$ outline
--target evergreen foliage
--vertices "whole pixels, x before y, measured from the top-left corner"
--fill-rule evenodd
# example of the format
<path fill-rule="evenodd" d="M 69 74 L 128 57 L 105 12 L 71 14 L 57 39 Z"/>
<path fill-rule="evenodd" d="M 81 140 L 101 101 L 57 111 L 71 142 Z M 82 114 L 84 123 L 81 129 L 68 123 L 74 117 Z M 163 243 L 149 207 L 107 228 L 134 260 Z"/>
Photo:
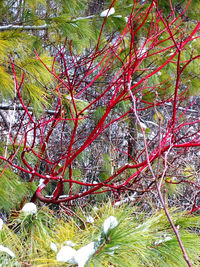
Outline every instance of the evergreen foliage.
<path fill-rule="evenodd" d="M 87 211 L 76 209 L 75 215 L 70 218 L 62 212 L 62 219 L 57 215 L 53 215 L 51 211 L 44 207 L 39 209 L 38 213 L 28 214 L 24 214 L 22 210 L 17 218 L 10 218 L 8 225 L 4 224 L 0 234 L 0 242 L 4 247 L 8 247 L 15 255 L 12 259 L 7 253 L 1 252 L 1 263 L 5 266 L 30 264 L 36 266 L 71 266 L 66 263 L 56 261 L 56 255 L 63 246 L 71 246 L 76 250 L 93 242 L 98 243 L 98 248 L 94 254 L 89 258 L 88 262 L 85 266 L 139 266 L 181 266 L 187 266 L 182 257 L 178 243 L 164 214 L 162 211 L 154 212 L 151 215 L 139 212 L 131 207 L 125 206 L 114 208 L 109 203 L 95 208 L 89 206 Z M 179 227 L 180 235 L 187 251 L 188 251 L 193 264 L 198 263 L 200 239 L 199 234 L 199 216 L 190 216 L 171 209 L 171 215 L 177 227 Z M 110 224 L 108 232 L 105 232 L 105 223 L 108 218 L 116 218 L 118 224 Z M 88 220 L 87 212 L 92 217 L 94 221 Z"/>

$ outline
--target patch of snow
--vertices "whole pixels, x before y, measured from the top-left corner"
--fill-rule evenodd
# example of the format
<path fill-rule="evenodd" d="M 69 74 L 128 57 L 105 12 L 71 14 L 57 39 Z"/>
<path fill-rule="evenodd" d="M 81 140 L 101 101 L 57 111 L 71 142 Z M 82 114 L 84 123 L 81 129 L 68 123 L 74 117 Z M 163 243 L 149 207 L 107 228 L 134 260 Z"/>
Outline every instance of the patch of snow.
<path fill-rule="evenodd" d="M 135 199 L 135 195 L 137 194 L 132 194 L 134 195 L 129 196 L 129 200 L 132 201 L 136 200 Z"/>
<path fill-rule="evenodd" d="M 35 204 L 31 202 L 30 203 L 26 203 L 22 209 L 22 213 L 23 212 L 28 215 L 29 214 L 36 214 L 37 212 L 37 208 Z"/>
<path fill-rule="evenodd" d="M 69 246 L 66 246 L 62 247 L 59 251 L 56 256 L 56 260 L 61 262 L 65 262 L 71 264 L 76 264 L 75 258 L 76 250 Z"/>
<path fill-rule="evenodd" d="M 69 197 L 69 195 L 60 195 L 59 198 L 60 199 Z"/>
<path fill-rule="evenodd" d="M 113 250 L 118 249 L 120 247 L 117 245 L 115 246 L 114 246 L 108 249 Z"/>
<path fill-rule="evenodd" d="M 3 226 L 4 223 L 2 219 L 0 217 L 0 232 L 2 230 Z"/>
<path fill-rule="evenodd" d="M 156 137 L 156 133 L 154 132 L 153 132 L 149 134 L 148 137 L 150 140 L 154 139 Z"/>
<path fill-rule="evenodd" d="M 147 129 L 147 126 L 142 122 L 140 122 L 140 126 L 145 130 Z"/>
<path fill-rule="evenodd" d="M 72 247 L 76 246 L 76 244 L 70 240 L 68 240 L 63 243 L 66 245 Z"/>
<path fill-rule="evenodd" d="M 105 220 L 102 226 L 104 233 L 105 234 L 106 234 L 111 230 L 115 228 L 118 224 L 118 220 L 115 218 L 117 217 L 111 216 Z"/>
<path fill-rule="evenodd" d="M 97 249 L 95 247 L 95 242 L 92 242 L 87 245 L 81 248 L 76 252 L 75 256 L 75 260 L 78 265 L 78 267 L 84 267 L 87 262 L 90 258 L 95 253 Z"/>
<path fill-rule="evenodd" d="M 0 245 L 0 251 L 5 252 L 8 254 L 13 258 L 15 257 L 15 254 L 7 247 L 2 246 L 4 245 Z"/>
<path fill-rule="evenodd" d="M 124 18 L 126 23 L 128 22 L 128 17 L 126 17 Z"/>
<path fill-rule="evenodd" d="M 138 51 L 141 57 L 143 55 L 147 52 L 147 48 L 145 46 L 139 49 L 138 50 Z"/>
<path fill-rule="evenodd" d="M 93 222 L 94 224 L 94 218 L 93 217 L 89 215 L 89 216 L 86 217 L 86 220 L 87 222 L 92 224 Z"/>
<path fill-rule="evenodd" d="M 74 28 L 78 28 L 78 25 L 74 23 L 71 23 L 71 24 Z"/>
<path fill-rule="evenodd" d="M 44 184 L 44 180 L 46 179 L 40 179 L 39 182 L 38 186 L 41 190 L 42 189 L 47 185 Z"/>
<path fill-rule="evenodd" d="M 138 133 L 137 136 L 139 138 L 143 138 L 144 137 L 142 133 Z"/>
<path fill-rule="evenodd" d="M 53 198 L 55 196 L 51 195 L 45 195 L 46 198 Z"/>
<path fill-rule="evenodd" d="M 117 245 L 108 249 L 111 251 L 106 253 L 110 255 L 113 256 L 114 254 L 116 249 L 118 249 L 120 247 Z"/>
<path fill-rule="evenodd" d="M 54 252 L 57 252 L 57 247 L 55 243 L 51 242 L 50 247 Z"/>
<path fill-rule="evenodd" d="M 114 203 L 114 207 L 116 207 L 124 204 L 125 203 L 129 202 L 130 201 L 134 201 L 135 199 L 135 195 L 137 194 L 131 194 L 133 195 L 126 197 L 128 198 L 124 198 L 123 200 L 118 201 Z"/>
<path fill-rule="evenodd" d="M 168 236 L 166 236 L 166 237 L 155 242 L 154 244 L 157 245 L 164 242 L 168 241 L 172 239 L 172 237 Z"/>
<path fill-rule="evenodd" d="M 87 245 L 83 247 L 76 251 L 76 250 L 69 246 L 65 246 L 61 248 L 56 257 L 57 261 L 64 262 L 71 264 L 78 264 L 78 267 L 84 267 L 87 262 L 90 258 L 96 251 L 97 250 L 95 247 L 95 242 L 92 242 Z"/>
<path fill-rule="evenodd" d="M 116 207 L 124 203 L 124 201 L 118 201 L 114 203 L 114 207 Z"/>
<path fill-rule="evenodd" d="M 115 12 L 115 10 L 113 6 L 110 10 L 108 9 L 107 9 L 102 12 L 101 12 L 100 16 L 103 17 L 107 17 L 114 14 Z"/>

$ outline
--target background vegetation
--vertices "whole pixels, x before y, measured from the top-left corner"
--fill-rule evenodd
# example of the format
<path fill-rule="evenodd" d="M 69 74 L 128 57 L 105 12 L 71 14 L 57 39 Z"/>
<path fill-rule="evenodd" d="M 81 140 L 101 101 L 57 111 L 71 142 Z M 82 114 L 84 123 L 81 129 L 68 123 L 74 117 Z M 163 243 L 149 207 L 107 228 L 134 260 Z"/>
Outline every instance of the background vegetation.
<path fill-rule="evenodd" d="M 199 28 L 198 16 L 200 7 L 199 1 L 103 1 L 17 0 L 3 0 L 0 4 L 0 131 L 1 138 L 0 151 L 0 214 L 2 226 L 0 233 L 0 262 L 2 266 L 60 266 L 77 264 L 81 266 L 199 266 L 199 247 L 199 188 L 199 148 L 200 144 L 199 135 Z M 57 260 L 59 251 L 64 248 L 65 255 L 70 246 L 71 252 L 82 250 L 88 255 L 87 259 L 78 254 L 80 261 L 72 259 Z M 104 224 L 111 215 L 119 223 L 105 234 Z M 26 202 L 36 203 L 28 212 L 22 210 Z M 94 243 L 96 247 L 90 253 L 90 247 L 84 247 Z"/>

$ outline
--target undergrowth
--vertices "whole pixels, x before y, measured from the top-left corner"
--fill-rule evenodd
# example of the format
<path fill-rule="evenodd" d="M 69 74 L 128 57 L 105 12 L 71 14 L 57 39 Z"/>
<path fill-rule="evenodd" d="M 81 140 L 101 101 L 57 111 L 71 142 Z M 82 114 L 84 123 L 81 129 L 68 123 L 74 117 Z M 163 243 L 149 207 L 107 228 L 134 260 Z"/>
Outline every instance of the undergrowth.
<path fill-rule="evenodd" d="M 148 266 L 159 267 L 187 266 L 182 255 L 178 242 L 163 211 L 162 210 L 155 212 L 150 216 L 146 214 L 139 212 L 134 208 L 128 206 L 114 207 L 109 203 L 96 207 L 89 207 L 85 210 L 77 208 L 72 217 L 63 212 L 54 213 L 46 207 L 41 207 L 36 213 L 26 213 L 22 211 L 15 217 L 11 216 L 7 223 L 4 222 L 0 235 L 0 245 L 14 253 L 14 256 L 4 251 L 0 251 L 0 266 L 51 266 L 77 266 L 56 260 L 56 255 L 63 246 L 71 246 L 76 250 L 93 242 L 99 246 L 84 266 L 100 266 L 133 267 Z M 171 217 L 179 231 L 181 239 L 190 258 L 192 264 L 199 266 L 200 254 L 200 217 L 196 215 L 186 215 L 185 213 L 174 210 L 170 210 Z M 114 227 L 105 233 L 102 226 L 110 216 L 116 218 L 118 225 Z"/>

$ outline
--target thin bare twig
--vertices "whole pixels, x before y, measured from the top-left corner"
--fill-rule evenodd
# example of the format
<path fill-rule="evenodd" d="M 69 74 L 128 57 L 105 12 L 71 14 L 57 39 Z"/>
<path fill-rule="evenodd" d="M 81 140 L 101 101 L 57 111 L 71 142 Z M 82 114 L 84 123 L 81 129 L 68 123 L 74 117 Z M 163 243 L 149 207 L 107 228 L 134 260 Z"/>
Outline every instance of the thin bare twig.
<path fill-rule="evenodd" d="M 186 251 L 183 244 L 179 234 L 178 227 L 177 229 L 167 209 L 164 199 L 162 195 L 160 186 L 159 181 L 156 175 L 155 175 L 151 165 L 149 155 L 147 142 L 144 129 L 143 128 L 141 122 L 137 113 L 136 105 L 136 101 L 135 97 L 132 92 L 129 84 L 128 89 L 129 91 L 132 99 L 133 105 L 133 111 L 136 117 L 136 119 L 141 129 L 143 135 L 143 139 L 144 143 L 145 151 L 148 167 L 152 176 L 156 183 L 156 187 L 160 201 L 166 215 L 171 226 L 178 241 L 183 254 L 183 256 L 185 260 L 189 267 L 192 267 L 191 263 L 189 259 Z"/>

